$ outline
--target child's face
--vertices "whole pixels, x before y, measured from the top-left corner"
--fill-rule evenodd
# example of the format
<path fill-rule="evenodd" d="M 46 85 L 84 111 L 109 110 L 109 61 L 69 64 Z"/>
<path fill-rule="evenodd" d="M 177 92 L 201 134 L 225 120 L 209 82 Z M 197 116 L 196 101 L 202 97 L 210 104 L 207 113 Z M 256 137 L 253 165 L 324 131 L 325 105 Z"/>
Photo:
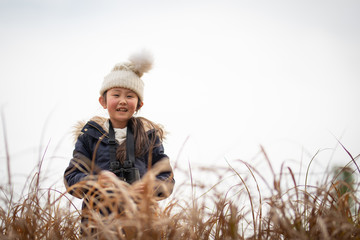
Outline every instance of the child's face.
<path fill-rule="evenodd" d="M 123 128 L 127 126 L 128 120 L 134 115 L 135 111 L 139 110 L 142 105 L 142 103 L 138 106 L 138 102 L 139 100 L 137 94 L 131 90 L 123 88 L 117 87 L 111 89 L 107 91 L 106 95 L 106 99 L 102 96 L 100 96 L 99 101 L 103 108 L 108 110 L 109 115 L 111 121 L 114 128 Z"/>

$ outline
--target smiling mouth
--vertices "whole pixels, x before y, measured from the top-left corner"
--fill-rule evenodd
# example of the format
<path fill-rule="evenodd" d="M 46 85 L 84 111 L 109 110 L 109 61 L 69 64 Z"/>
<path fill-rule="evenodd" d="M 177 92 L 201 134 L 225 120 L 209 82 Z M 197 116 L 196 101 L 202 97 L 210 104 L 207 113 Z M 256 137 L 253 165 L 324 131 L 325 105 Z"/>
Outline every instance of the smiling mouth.
<path fill-rule="evenodd" d="M 118 108 L 120 109 L 116 109 L 116 111 L 121 112 L 127 112 L 129 110 L 122 108 Z"/>

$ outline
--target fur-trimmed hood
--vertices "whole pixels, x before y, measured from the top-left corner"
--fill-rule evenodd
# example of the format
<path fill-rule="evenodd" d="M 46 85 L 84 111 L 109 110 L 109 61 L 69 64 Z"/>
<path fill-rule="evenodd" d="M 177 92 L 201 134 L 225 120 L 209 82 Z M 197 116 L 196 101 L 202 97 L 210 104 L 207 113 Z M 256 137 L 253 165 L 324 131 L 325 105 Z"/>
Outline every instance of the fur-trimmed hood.
<path fill-rule="evenodd" d="M 73 137 L 74 143 L 76 142 L 79 136 L 83 134 L 82 130 L 86 124 L 90 121 L 92 121 L 96 123 L 101 127 L 105 130 L 104 131 L 108 132 L 108 124 L 106 124 L 109 119 L 109 118 L 102 117 L 98 116 L 93 116 L 88 122 L 86 121 L 79 121 L 74 125 L 72 133 Z M 166 133 L 163 129 L 163 126 L 156 124 L 153 123 L 149 120 L 145 118 L 141 117 L 138 118 L 143 122 L 145 129 L 146 132 L 153 129 L 156 127 L 160 129 L 164 132 L 164 138 Z"/>

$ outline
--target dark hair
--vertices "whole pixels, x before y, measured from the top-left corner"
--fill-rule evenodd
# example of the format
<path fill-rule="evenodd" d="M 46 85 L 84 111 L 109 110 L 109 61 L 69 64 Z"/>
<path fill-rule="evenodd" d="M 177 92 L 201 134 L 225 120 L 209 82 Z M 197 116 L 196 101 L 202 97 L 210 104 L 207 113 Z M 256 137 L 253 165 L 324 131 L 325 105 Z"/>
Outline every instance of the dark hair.
<path fill-rule="evenodd" d="M 156 140 L 159 139 L 159 145 L 163 140 L 165 135 L 162 127 L 145 118 L 141 117 L 133 117 L 129 120 L 128 127 L 131 127 L 134 134 L 135 146 L 135 156 L 140 157 L 144 155 L 148 152 L 151 153 L 153 148 L 157 146 L 156 144 Z M 126 156 L 126 142 L 124 141 L 118 148 L 116 154 L 117 158 L 120 162 L 124 163 Z"/>

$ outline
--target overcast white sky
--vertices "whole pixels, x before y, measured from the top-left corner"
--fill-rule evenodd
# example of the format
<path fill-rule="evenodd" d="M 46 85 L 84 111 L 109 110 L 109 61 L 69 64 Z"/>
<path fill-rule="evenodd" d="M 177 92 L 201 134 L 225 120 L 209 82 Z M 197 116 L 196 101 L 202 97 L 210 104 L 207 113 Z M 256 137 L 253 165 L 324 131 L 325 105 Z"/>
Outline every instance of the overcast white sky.
<path fill-rule="evenodd" d="M 73 144 L 70 132 L 73 125 L 79 120 L 86 120 L 95 115 L 107 116 L 98 103 L 98 92 L 104 76 L 109 72 L 115 63 L 123 61 L 132 53 L 145 47 L 153 52 L 156 61 L 153 70 L 144 76 L 145 88 L 145 104 L 140 115 L 163 124 L 170 133 L 165 144 L 167 154 L 175 160 L 186 138 L 190 137 L 177 164 L 187 167 L 188 161 L 195 165 L 209 166 L 226 164 L 225 159 L 229 161 L 240 159 L 250 162 L 259 150 L 259 144 L 264 146 L 275 165 L 292 158 L 298 162 L 305 151 L 308 155 L 303 161 L 308 162 L 318 149 L 335 147 L 337 137 L 355 157 L 360 152 L 360 44 L 360 1 L 337 1 L 239 1 L 235 0 L 207 1 L 154 1 L 36 0 L 0 0 L 0 105 L 5 119 L 12 171 L 15 177 L 27 173 L 38 163 L 38 153 L 44 154 L 46 144 L 50 141 L 46 157 L 48 175 L 59 182 L 72 154 Z M 0 150 L 1 164 L 0 174 L 2 181 L 6 181 L 4 142 L 4 133 L 1 128 Z M 342 150 L 330 160 L 343 165 L 350 160 Z M 326 166 L 331 157 L 327 156 L 317 162 L 319 166 Z"/>

